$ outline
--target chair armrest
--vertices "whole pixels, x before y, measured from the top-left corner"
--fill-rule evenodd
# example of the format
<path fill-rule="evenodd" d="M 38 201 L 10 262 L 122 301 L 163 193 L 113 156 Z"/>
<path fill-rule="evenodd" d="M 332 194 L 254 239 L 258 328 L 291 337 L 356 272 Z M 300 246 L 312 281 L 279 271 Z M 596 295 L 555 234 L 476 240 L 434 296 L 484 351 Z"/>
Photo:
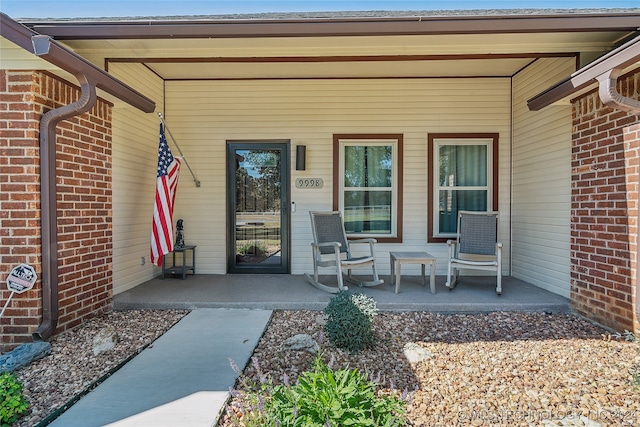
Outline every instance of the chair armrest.
<path fill-rule="evenodd" d="M 332 247 L 339 248 L 342 246 L 341 243 L 337 242 L 330 242 L 318 243 L 312 242 L 311 244 L 312 246 L 317 248 L 324 247 Z"/>
<path fill-rule="evenodd" d="M 367 239 L 363 239 L 353 240 L 349 241 L 349 244 L 368 244 L 369 246 L 369 252 L 370 256 L 374 257 L 374 246 L 377 242 L 377 240 L 373 238 L 365 238 Z"/>
<path fill-rule="evenodd" d="M 367 238 L 367 239 L 349 240 L 349 244 L 364 243 L 373 243 L 373 244 L 377 243 L 377 240 L 372 238 Z"/>
<path fill-rule="evenodd" d="M 322 259 L 323 254 L 322 253 L 321 248 L 332 248 L 337 261 L 340 257 L 340 249 L 342 245 L 338 242 L 329 242 L 319 243 L 311 242 L 312 250 L 314 258 L 318 260 Z M 328 253 L 324 255 L 330 255 Z"/>

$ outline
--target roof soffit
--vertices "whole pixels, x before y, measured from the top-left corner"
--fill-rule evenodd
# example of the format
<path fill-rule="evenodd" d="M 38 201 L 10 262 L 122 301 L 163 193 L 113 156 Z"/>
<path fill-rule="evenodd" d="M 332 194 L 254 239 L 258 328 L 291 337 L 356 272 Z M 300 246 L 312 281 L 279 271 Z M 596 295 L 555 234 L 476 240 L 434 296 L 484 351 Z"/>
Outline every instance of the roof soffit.
<path fill-rule="evenodd" d="M 328 37 L 322 38 L 304 37 L 294 38 L 131 40 L 69 40 L 64 42 L 72 49 L 97 64 L 113 61 L 124 62 L 143 62 L 163 79 L 285 78 L 370 77 L 396 77 L 511 76 L 538 57 L 577 55 L 584 52 L 597 57 L 611 49 L 613 41 L 626 36 L 623 32 L 595 32 L 588 33 L 493 34 L 469 35 Z M 286 63 L 286 69 L 276 69 L 278 64 Z"/>
<path fill-rule="evenodd" d="M 498 35 L 494 34 L 480 35 L 465 35 L 403 36 L 385 37 L 381 36 L 316 38 L 310 37 L 291 38 L 195 39 L 81 40 L 66 40 L 65 44 L 79 53 L 101 53 L 106 57 L 218 57 L 275 56 L 397 55 L 442 54 L 482 54 L 519 53 L 609 51 L 615 41 L 626 36 L 627 32 L 593 32 L 591 33 L 555 33 Z"/>

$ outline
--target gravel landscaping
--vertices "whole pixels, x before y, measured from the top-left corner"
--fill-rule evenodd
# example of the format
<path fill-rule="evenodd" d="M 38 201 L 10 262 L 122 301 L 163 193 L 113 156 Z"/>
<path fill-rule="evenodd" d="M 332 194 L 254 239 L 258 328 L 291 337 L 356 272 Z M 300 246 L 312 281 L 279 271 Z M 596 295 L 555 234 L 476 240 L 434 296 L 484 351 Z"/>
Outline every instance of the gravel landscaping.
<path fill-rule="evenodd" d="M 630 371 L 640 360 L 640 345 L 617 339 L 600 327 L 571 315 L 550 315 L 543 313 L 496 313 L 473 315 L 447 315 L 418 312 L 395 313 L 383 312 L 376 316 L 374 328 L 378 341 L 376 348 L 356 354 L 350 354 L 332 346 L 322 338 L 322 317 L 319 312 L 303 311 L 277 311 L 253 355 L 261 371 L 277 383 L 287 374 L 291 382 L 309 366 L 314 356 L 304 352 L 282 350 L 282 342 L 296 334 L 307 334 L 319 341 L 324 359 L 336 369 L 348 367 L 368 372 L 383 388 L 409 392 L 408 417 L 410 426 L 545 426 L 549 425 L 640 426 L 640 389 L 633 386 Z M 412 365 L 403 354 L 408 342 L 427 351 L 428 358 Z M 256 369 L 251 363 L 245 371 L 244 383 L 255 383 Z M 235 425 L 227 414 L 218 425 L 225 426 Z M 230 401 L 231 408 L 242 408 L 241 402 Z"/>
<path fill-rule="evenodd" d="M 275 311 L 268 327 L 254 352 L 254 358 L 264 374 L 279 382 L 286 374 L 292 381 L 310 366 L 314 356 L 310 353 L 283 349 L 282 343 L 295 334 L 309 334 L 319 343 L 323 358 L 335 368 L 351 367 L 367 372 L 385 389 L 407 390 L 409 426 L 453 426 L 457 425 L 516 426 L 578 425 L 599 426 L 640 426 L 640 388 L 633 384 L 632 370 L 640 361 L 640 345 L 617 338 L 591 322 L 567 314 L 523 313 L 505 313 L 444 315 L 421 312 L 380 312 L 376 317 L 374 326 L 377 342 L 375 348 L 353 354 L 335 348 L 323 338 L 321 311 Z M 133 356 L 167 330 L 188 312 L 175 310 L 148 310 L 140 311 L 112 312 L 52 339 L 52 354 L 16 372 L 25 389 L 25 395 L 30 405 L 30 413 L 15 425 L 21 427 L 34 426 L 129 357 Z M 114 350 L 93 356 L 93 336 L 108 325 L 115 326 L 119 339 Z M 403 351 L 409 348 L 422 350 L 425 360 L 409 363 Z M 246 381 L 256 378 L 255 365 L 250 363 L 244 371 Z M 235 425 L 227 414 L 218 423 L 225 427 Z M 229 406 L 239 408 L 239 402 L 232 399 Z"/>

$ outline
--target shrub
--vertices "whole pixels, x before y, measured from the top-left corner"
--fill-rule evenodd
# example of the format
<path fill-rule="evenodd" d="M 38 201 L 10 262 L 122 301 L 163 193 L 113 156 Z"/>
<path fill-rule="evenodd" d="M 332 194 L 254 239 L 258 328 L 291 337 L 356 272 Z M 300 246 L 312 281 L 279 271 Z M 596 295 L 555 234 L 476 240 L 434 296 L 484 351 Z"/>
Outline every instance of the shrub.
<path fill-rule="evenodd" d="M 21 384 L 13 374 L 9 372 L 0 373 L 0 427 L 10 427 L 20 416 L 26 412 L 28 408 L 28 404 L 23 395 L 23 388 Z"/>
<path fill-rule="evenodd" d="M 377 309 L 375 300 L 363 294 L 352 294 L 347 291 L 340 291 L 332 297 L 324 311 L 327 316 L 327 321 L 324 327 L 325 332 L 331 343 L 337 347 L 347 350 L 352 353 L 368 348 L 373 347 L 375 343 L 375 339 L 372 327 L 374 317 L 377 313 Z"/>
<path fill-rule="evenodd" d="M 356 369 L 345 369 L 334 371 L 322 361 L 321 355 L 317 353 L 312 370 L 303 372 L 299 377 L 296 385 L 283 384 L 272 386 L 270 381 L 262 381 L 261 392 L 250 392 L 246 395 L 240 396 L 236 392 L 235 396 L 243 398 L 247 404 L 239 415 L 237 410 L 233 411 L 243 426 L 252 427 L 262 426 L 339 427 L 345 426 L 362 427 L 371 426 L 392 427 L 405 425 L 406 402 L 393 393 L 383 395 L 376 392 L 376 384 L 368 380 L 366 374 L 361 373 Z"/>
<path fill-rule="evenodd" d="M 262 256 L 267 250 L 266 246 L 263 242 L 255 240 L 257 241 L 248 241 L 238 242 L 236 246 L 236 251 L 238 254 L 245 255 L 250 254 Z"/>

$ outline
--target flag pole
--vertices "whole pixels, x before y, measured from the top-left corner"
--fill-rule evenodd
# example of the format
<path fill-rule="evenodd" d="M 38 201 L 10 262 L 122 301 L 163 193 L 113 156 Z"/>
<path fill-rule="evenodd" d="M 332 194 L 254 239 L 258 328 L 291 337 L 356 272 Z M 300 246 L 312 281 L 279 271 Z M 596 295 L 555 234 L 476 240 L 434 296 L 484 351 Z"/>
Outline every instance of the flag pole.
<path fill-rule="evenodd" d="M 200 187 L 200 181 L 197 179 L 188 163 L 175 139 L 171 133 L 171 132 L 164 119 L 162 112 L 158 112 L 158 115 L 161 121 L 164 125 L 164 127 L 167 132 L 171 138 L 174 144 L 175 145 L 189 170 L 194 180 L 196 187 Z"/>

